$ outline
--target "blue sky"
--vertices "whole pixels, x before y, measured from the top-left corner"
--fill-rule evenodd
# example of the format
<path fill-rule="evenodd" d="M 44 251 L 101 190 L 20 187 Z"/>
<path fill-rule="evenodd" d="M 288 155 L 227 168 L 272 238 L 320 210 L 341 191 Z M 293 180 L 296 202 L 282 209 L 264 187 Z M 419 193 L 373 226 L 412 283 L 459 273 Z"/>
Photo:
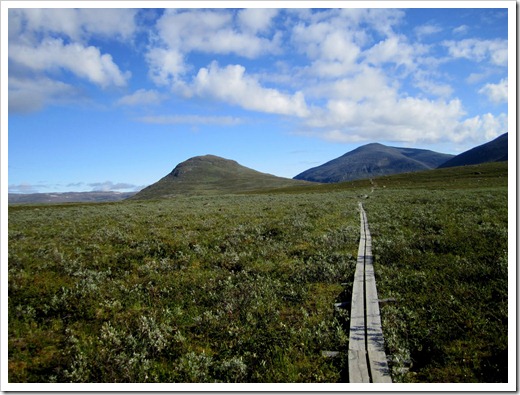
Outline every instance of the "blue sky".
<path fill-rule="evenodd" d="M 508 59 L 515 56 L 508 44 L 508 7 L 514 12 L 515 2 L 487 2 L 495 8 L 471 8 L 472 1 L 455 8 L 413 8 L 421 2 L 407 2 L 408 9 L 390 8 L 298 9 L 289 8 L 215 9 L 204 8 L 174 9 L 82 8 L 82 3 L 68 2 L 78 8 L 12 8 L 24 3 L 12 2 L 8 14 L 8 192 L 47 192 L 105 190 L 126 191 L 137 190 L 167 175 L 178 163 L 196 155 L 213 154 L 238 161 L 242 165 L 287 178 L 335 158 L 359 146 L 371 142 L 430 149 L 455 154 L 495 138 L 508 130 Z M 293 3 L 274 2 L 268 6 L 294 7 Z M 432 3 L 442 7 L 451 2 Z M 115 8 L 125 3 L 112 3 Z"/>

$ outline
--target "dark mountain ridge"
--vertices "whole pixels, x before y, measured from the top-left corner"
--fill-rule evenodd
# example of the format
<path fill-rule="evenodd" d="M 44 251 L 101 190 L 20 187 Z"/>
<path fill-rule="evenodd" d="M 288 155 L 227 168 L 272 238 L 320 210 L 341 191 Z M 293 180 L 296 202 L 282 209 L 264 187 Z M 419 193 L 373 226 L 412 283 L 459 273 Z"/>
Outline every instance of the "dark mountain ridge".
<path fill-rule="evenodd" d="M 453 157 L 453 155 L 440 153 L 428 150 L 411 148 L 392 147 L 377 143 L 372 143 L 359 147 L 322 165 L 307 170 L 294 177 L 294 179 L 326 183 L 331 183 L 375 177 L 380 176 L 425 170 L 437 168 L 441 164 Z"/>
<path fill-rule="evenodd" d="M 508 133 L 506 133 L 489 142 L 473 148 L 462 153 L 454 157 L 437 167 L 442 168 L 461 166 L 472 165 L 490 162 L 508 161 Z"/>

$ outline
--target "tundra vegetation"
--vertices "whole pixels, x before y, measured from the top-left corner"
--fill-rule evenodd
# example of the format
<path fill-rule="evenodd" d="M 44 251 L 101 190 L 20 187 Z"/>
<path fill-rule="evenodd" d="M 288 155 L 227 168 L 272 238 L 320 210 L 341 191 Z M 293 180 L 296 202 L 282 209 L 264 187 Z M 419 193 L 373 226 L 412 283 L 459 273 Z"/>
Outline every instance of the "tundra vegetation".
<path fill-rule="evenodd" d="M 359 215 L 356 204 L 362 197 L 372 234 L 377 286 L 380 298 L 396 300 L 381 306 L 386 347 L 394 382 L 507 382 L 508 277 L 507 226 L 507 163 L 449 169 L 342 184 L 300 187 L 242 195 L 176 197 L 172 199 L 88 204 L 18 205 L 9 206 L 8 231 L 8 369 L 10 382 L 339 382 L 347 380 L 348 310 L 334 308 L 334 302 L 349 301 L 359 238 Z M 335 359 L 322 356 L 324 350 L 341 351 Z"/>

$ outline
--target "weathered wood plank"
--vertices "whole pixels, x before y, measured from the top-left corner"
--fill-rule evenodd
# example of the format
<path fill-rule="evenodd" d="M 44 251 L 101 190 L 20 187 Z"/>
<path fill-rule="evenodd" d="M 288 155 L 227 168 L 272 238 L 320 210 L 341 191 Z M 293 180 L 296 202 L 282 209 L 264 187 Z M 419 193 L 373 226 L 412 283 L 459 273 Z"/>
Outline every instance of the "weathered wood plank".
<path fill-rule="evenodd" d="M 363 274 L 363 270 L 358 270 L 360 265 L 358 264 L 357 266 L 353 288 L 350 319 L 349 344 L 349 349 L 356 350 L 366 350 L 365 323 L 364 296 Z"/>
<path fill-rule="evenodd" d="M 375 274 L 373 264 L 371 237 L 365 212 L 364 214 L 366 243 L 365 248 L 365 289 L 367 349 L 372 380 L 374 382 L 391 382 L 387 360 L 384 348 L 384 340 L 381 321 L 378 295 L 377 292 Z"/>
<path fill-rule="evenodd" d="M 366 355 L 366 350 L 355 350 L 349 349 L 348 358 L 349 356 L 349 383 L 370 383 L 370 378 L 368 373 L 368 369 Z"/>
<path fill-rule="evenodd" d="M 360 202 L 360 242 L 358 250 L 358 257 L 355 271 L 351 307 L 351 317 L 349 347 L 349 382 L 375 382 L 384 383 L 391 382 L 388 365 L 384 348 L 384 343 L 373 263 L 371 237 L 365 212 Z"/>
<path fill-rule="evenodd" d="M 354 275 L 351 306 L 348 356 L 349 358 L 349 382 L 353 383 L 366 382 L 370 382 L 366 354 L 366 341 L 364 297 L 364 269 L 365 264 L 364 260 L 365 246 L 365 236 L 364 227 L 361 226 L 360 238 L 356 268 Z M 360 210 L 361 222 L 363 222 L 362 213 Z"/>

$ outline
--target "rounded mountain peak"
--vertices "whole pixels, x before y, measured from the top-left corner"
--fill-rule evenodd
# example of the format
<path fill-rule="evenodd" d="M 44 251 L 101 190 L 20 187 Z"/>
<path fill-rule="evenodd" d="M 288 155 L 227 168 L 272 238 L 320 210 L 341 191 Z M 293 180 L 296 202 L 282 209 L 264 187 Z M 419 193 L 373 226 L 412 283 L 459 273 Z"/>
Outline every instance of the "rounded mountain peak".
<path fill-rule="evenodd" d="M 237 193 L 298 185 L 308 185 L 295 180 L 279 177 L 254 170 L 241 165 L 238 162 L 213 155 L 204 155 L 190 158 L 176 166 L 173 171 L 155 183 L 144 189 L 134 196 L 134 199 L 146 199 L 184 195 L 212 195 L 230 193 Z"/>
<path fill-rule="evenodd" d="M 236 161 L 210 154 L 206 154 L 206 155 L 197 156 L 190 158 L 180 164 L 186 163 L 195 162 L 196 162 L 223 163 L 233 163 L 238 164 Z"/>
<path fill-rule="evenodd" d="M 195 170 L 196 169 L 201 170 L 205 169 L 207 170 L 211 169 L 224 168 L 232 168 L 241 167 L 236 161 L 223 158 L 215 155 L 208 154 L 201 156 L 196 156 L 188 159 L 183 162 L 179 163 L 173 170 L 170 174 L 174 176 L 178 176 L 184 174 L 189 171 Z"/>

